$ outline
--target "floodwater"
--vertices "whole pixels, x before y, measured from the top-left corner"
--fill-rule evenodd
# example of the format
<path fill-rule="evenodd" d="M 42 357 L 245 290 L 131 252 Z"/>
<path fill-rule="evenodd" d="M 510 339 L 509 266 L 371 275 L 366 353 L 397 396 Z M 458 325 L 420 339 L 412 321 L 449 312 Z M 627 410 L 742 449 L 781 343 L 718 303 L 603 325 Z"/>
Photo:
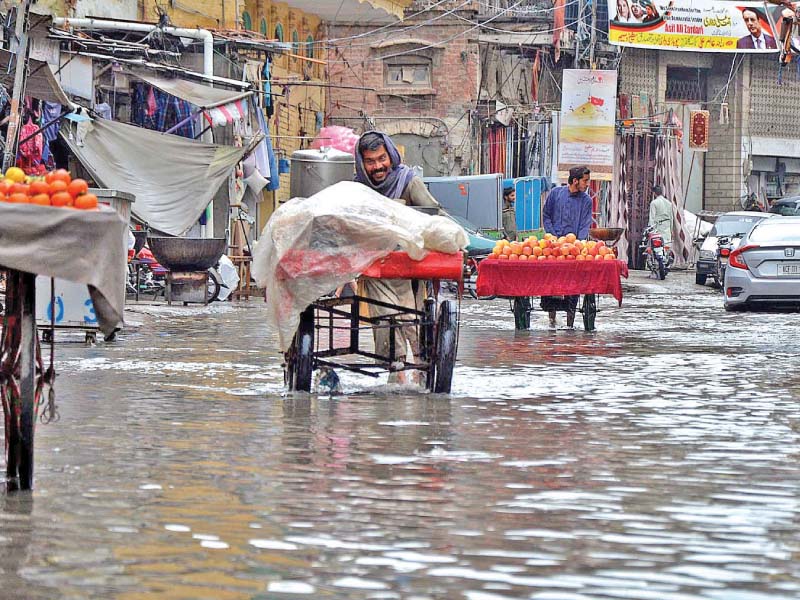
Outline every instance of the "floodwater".
<path fill-rule="evenodd" d="M 434 396 L 353 376 L 342 376 L 345 393 L 336 397 L 285 393 L 273 336 L 265 326 L 263 305 L 156 308 L 127 315 L 138 323 L 112 345 L 58 344 L 60 422 L 37 427 L 35 492 L 0 494 L 0 599 L 340 599 L 741 600 L 800 598 L 800 378 L 794 363 L 800 327 L 797 314 L 726 314 L 715 291 L 688 288 L 684 294 L 629 294 L 622 309 L 603 297 L 595 333 L 547 329 L 544 314 L 535 314 L 532 332 L 515 333 L 507 301 L 464 301 L 458 363 L 452 396 Z"/>

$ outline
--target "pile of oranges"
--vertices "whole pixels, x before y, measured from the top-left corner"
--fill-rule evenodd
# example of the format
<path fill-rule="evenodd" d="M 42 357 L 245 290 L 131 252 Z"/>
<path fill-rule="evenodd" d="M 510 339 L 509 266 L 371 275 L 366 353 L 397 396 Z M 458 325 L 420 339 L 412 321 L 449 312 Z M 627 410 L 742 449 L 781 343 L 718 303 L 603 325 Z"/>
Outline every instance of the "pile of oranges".
<path fill-rule="evenodd" d="M 19 167 L 11 167 L 6 172 L 4 177 L 0 182 L 0 201 L 5 202 L 60 207 L 65 207 L 85 210 L 96 209 L 99 201 L 95 195 L 88 193 L 88 183 L 81 179 L 73 179 L 68 171 L 61 169 L 50 172 L 42 177 L 28 177 Z"/>
<path fill-rule="evenodd" d="M 603 241 L 583 240 L 578 240 L 574 234 L 558 237 L 551 234 L 545 234 L 542 239 L 532 236 L 522 241 L 512 241 L 502 240 L 498 241 L 488 259 L 519 260 L 525 261 L 534 260 L 542 261 L 547 260 L 576 260 L 580 261 L 593 260 L 615 260 L 616 257 L 612 248 L 607 247 Z"/>

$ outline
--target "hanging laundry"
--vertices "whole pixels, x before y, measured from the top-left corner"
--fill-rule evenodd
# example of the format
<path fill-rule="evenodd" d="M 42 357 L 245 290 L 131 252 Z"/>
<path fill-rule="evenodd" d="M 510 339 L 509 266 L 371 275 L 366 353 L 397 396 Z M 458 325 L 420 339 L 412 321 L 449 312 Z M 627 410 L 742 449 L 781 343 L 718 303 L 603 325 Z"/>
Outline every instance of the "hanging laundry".
<path fill-rule="evenodd" d="M 240 100 L 205 111 L 204 113 L 207 122 L 213 126 L 222 126 L 227 124 L 231 124 L 237 121 L 244 119 L 247 113 L 246 103 Z"/>
<path fill-rule="evenodd" d="M 44 174 L 47 171 L 43 161 L 44 137 L 39 129 L 39 125 L 30 117 L 20 131 L 20 140 L 26 140 L 24 143 L 20 144 L 18 153 L 17 164 L 27 175 L 35 176 Z"/>
<path fill-rule="evenodd" d="M 50 147 L 50 143 L 56 140 L 61 128 L 61 122 L 59 119 L 63 111 L 63 106 L 57 103 L 44 102 L 42 108 L 41 125 L 43 126 L 51 122 L 53 123 L 41 131 L 44 138 L 43 151 L 43 163 L 50 169 L 54 167 L 54 159 Z"/>

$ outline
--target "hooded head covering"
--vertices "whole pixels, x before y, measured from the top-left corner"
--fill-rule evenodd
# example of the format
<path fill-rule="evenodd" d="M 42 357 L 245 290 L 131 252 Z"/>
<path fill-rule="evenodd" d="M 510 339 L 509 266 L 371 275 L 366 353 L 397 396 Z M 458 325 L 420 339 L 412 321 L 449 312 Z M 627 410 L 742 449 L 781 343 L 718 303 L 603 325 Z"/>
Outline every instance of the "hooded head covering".
<path fill-rule="evenodd" d="M 399 199 L 410 181 L 414 176 L 414 172 L 408 167 L 402 164 L 399 151 L 389 136 L 383 132 L 375 131 L 366 131 L 359 139 L 355 151 L 355 167 L 356 171 L 355 180 L 375 190 L 388 198 Z M 383 181 L 377 184 L 373 183 L 366 172 L 359 147 L 361 141 L 367 134 L 375 134 L 381 137 L 391 162 L 391 169 Z"/>

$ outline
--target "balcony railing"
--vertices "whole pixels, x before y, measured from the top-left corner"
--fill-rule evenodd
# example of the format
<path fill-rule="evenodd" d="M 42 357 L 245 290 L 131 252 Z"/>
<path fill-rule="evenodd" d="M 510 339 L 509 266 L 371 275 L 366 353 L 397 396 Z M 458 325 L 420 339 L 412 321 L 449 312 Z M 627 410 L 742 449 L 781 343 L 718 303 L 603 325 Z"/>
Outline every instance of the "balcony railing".
<path fill-rule="evenodd" d="M 515 0 L 473 0 L 480 17 L 489 17 L 497 15 L 501 15 L 501 17 L 518 18 L 522 18 L 547 15 L 552 11 L 552 0 Z"/>

